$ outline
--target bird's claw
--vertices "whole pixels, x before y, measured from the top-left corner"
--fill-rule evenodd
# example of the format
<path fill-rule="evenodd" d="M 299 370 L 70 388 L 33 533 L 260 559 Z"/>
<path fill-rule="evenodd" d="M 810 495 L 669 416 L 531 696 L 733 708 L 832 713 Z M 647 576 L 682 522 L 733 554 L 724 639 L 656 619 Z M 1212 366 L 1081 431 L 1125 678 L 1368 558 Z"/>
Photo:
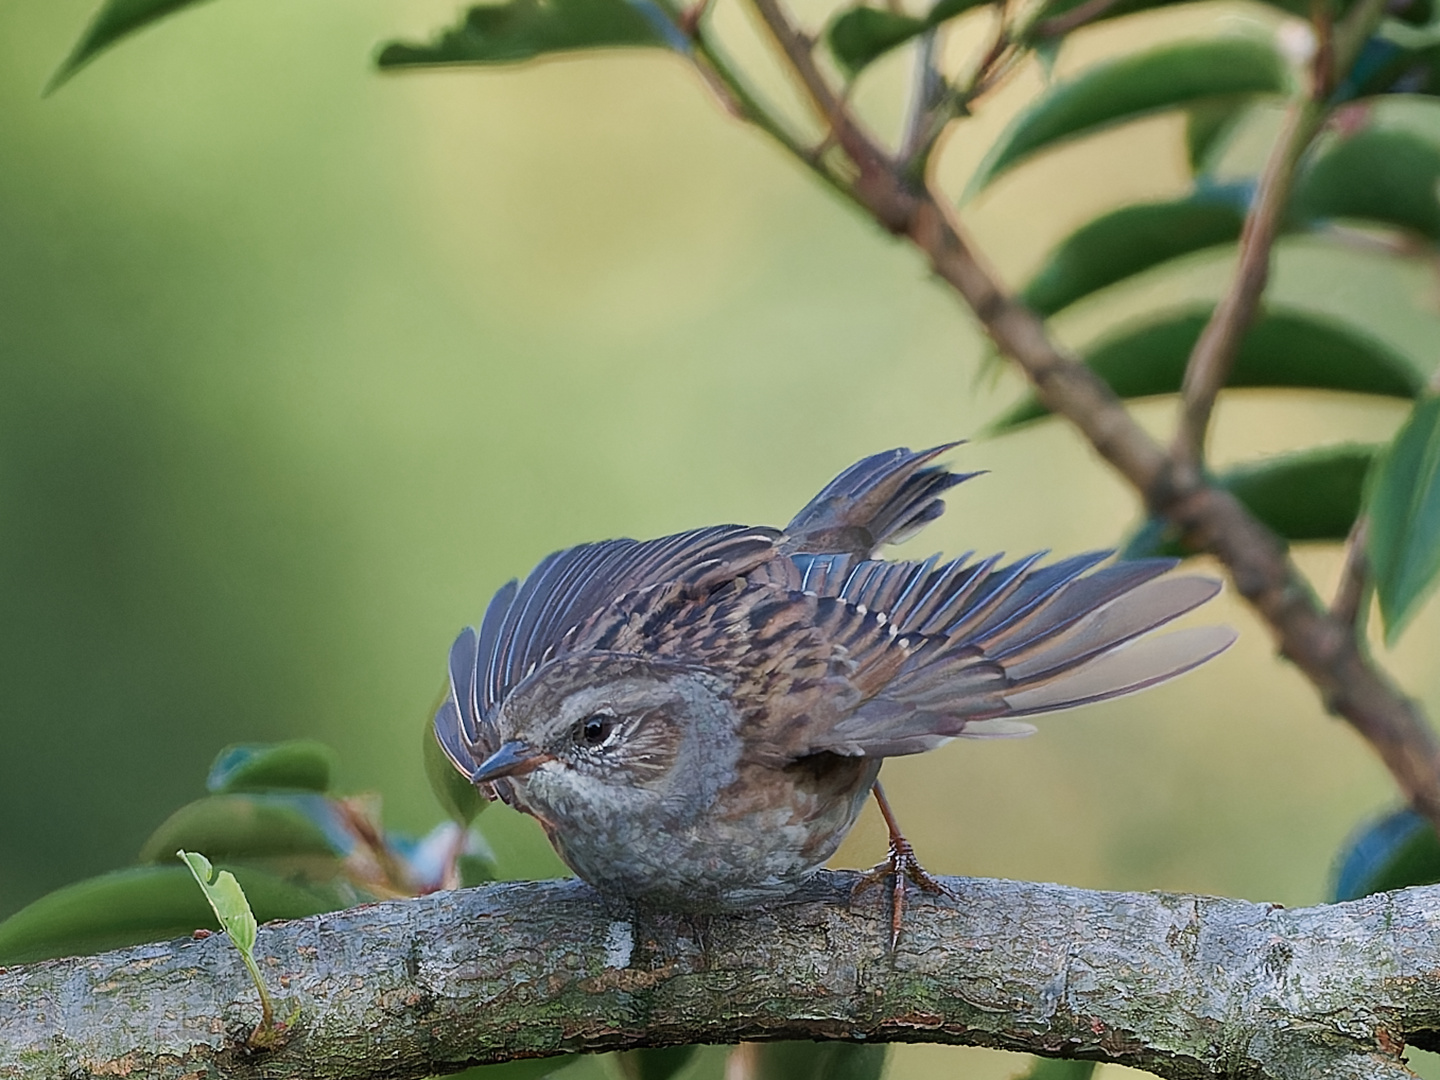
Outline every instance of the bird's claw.
<path fill-rule="evenodd" d="M 924 870 L 920 864 L 909 841 L 902 836 L 896 835 L 891 838 L 887 859 L 863 874 L 852 890 L 852 898 L 883 883 L 887 877 L 892 879 L 892 901 L 890 947 L 893 952 L 898 944 L 905 907 L 905 883 L 909 881 L 925 892 L 954 898 L 954 894 L 947 886 Z"/>

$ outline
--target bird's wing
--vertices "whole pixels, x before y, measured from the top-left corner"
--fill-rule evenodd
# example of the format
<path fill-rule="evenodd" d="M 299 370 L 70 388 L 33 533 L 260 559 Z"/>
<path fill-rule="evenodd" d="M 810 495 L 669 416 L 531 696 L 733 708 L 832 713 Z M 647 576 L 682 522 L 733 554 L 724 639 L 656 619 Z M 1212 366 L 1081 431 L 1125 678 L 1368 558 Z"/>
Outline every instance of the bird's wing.
<path fill-rule="evenodd" d="M 980 473 L 952 473 L 929 462 L 960 443 L 951 443 L 920 451 L 900 448 L 868 456 L 843 471 L 813 498 L 786 526 L 785 551 L 792 554 L 847 554 L 866 559 L 882 544 L 900 542 L 944 513 L 943 492 Z"/>
<path fill-rule="evenodd" d="M 455 640 L 450 657 L 451 692 L 434 719 L 441 746 L 462 771 L 470 772 L 492 749 L 484 723 L 521 679 L 577 642 L 576 628 L 611 610 L 618 597 L 664 586 L 673 590 L 676 596 L 698 597 L 776 556 L 781 533 L 773 529 L 717 526 L 644 542 L 625 539 L 585 544 L 547 556 L 522 583 L 511 581 L 494 595 L 478 632 L 468 628 Z"/>
<path fill-rule="evenodd" d="M 1029 733 L 1019 718 L 1119 696 L 1183 673 L 1222 651 L 1235 637 L 1228 627 L 1202 627 L 1151 637 L 1145 635 L 1214 597 L 1221 586 L 1211 578 L 1165 574 L 1174 564 L 1169 560 L 1135 561 L 1094 569 L 1109 554 L 1097 551 L 1041 567 L 1036 555 L 1002 566 L 997 559 L 883 563 L 840 556 L 810 565 L 805 589 L 791 595 L 793 604 L 807 604 L 825 641 L 835 648 L 826 683 L 832 695 L 841 674 L 852 692 L 839 709 L 802 708 L 807 722 L 784 717 L 764 728 L 775 748 L 795 757 L 817 752 L 880 757 L 924 751 L 952 737 L 994 737 Z"/>
<path fill-rule="evenodd" d="M 481 625 L 478 650 L 477 699 L 482 714 L 488 714 L 524 678 L 542 663 L 563 651 L 568 632 L 624 595 L 666 584 L 687 595 L 700 596 L 775 556 L 780 535 L 776 530 L 729 525 L 690 531 L 652 541 L 616 540 L 587 544 L 557 552 L 543 560 L 518 588 L 508 586 L 495 596 Z"/>

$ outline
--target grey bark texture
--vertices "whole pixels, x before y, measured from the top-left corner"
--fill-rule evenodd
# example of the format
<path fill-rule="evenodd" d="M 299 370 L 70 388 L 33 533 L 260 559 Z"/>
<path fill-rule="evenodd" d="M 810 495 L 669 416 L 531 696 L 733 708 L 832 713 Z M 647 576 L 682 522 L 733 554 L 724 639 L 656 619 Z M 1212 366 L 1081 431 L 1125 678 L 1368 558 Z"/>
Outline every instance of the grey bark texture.
<path fill-rule="evenodd" d="M 1412 1075 L 1402 1063 L 1404 1044 L 1434 1045 L 1440 1032 L 1440 886 L 1409 889 L 1349 903 L 1295 910 L 1209 896 L 1091 892 L 1064 886 L 951 878 L 952 898 L 913 894 L 901 943 L 889 951 L 887 889 L 851 895 L 854 874 L 826 873 L 795 902 L 736 915 L 688 916 L 620 909 L 577 881 L 502 884 L 353 909 L 261 928 L 256 952 L 281 1016 L 300 1010 L 282 1045 L 260 1052 L 245 1047 L 260 1010 L 238 954 L 221 934 L 0 970 L 0 1078 L 136 1077 L 418 1078 L 512 1057 L 683 1043 L 806 1038 L 959 1043 L 1123 1063 L 1174 1078 L 1398 1078 Z"/>

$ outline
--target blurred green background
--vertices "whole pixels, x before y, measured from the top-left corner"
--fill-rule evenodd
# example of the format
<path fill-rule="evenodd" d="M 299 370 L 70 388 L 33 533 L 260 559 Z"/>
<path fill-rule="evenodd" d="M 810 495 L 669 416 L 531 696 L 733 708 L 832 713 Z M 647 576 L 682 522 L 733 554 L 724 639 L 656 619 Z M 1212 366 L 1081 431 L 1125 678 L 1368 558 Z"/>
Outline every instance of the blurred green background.
<path fill-rule="evenodd" d="M 972 436 L 1021 393 L 1017 378 L 991 372 L 973 325 L 912 252 L 863 221 L 747 129 L 723 116 L 678 60 L 637 52 L 503 70 L 378 76 L 368 62 L 377 41 L 426 35 L 454 13 L 443 3 L 221 1 L 144 31 L 43 101 L 38 92 L 91 15 L 91 0 L 18 0 L 0 6 L 0 881 L 0 917 L 58 885 L 126 863 L 167 812 L 201 793 L 206 766 L 223 743 L 313 735 L 341 750 L 343 788 L 382 791 L 393 827 L 422 832 L 440 818 L 421 771 L 420 738 L 454 632 L 479 617 L 493 589 L 559 546 L 613 535 L 650 536 L 716 521 L 781 523 L 843 465 L 878 449 Z M 1389 775 L 1274 652 L 1264 628 L 1228 596 L 1203 613 L 1241 628 L 1241 644 L 1202 671 L 1153 693 L 1047 720 L 1034 740 L 952 746 L 886 765 L 886 786 L 931 871 L 1060 881 L 1090 887 L 1190 890 L 1301 905 L 1324 899 L 1334 852 L 1361 818 L 1395 803 Z M 906 550 L 1072 550 L 1113 544 L 1135 517 L 1133 499 L 1063 426 L 1048 424 L 956 452 L 957 464 L 991 471 L 952 494 L 949 514 Z M 1001 274 L 1019 282 L 1065 231 L 1111 205 L 1180 191 L 1186 179 L 1177 118 L 1161 117 L 1037 160 L 966 211 L 966 221 Z M 1429 369 L 1440 337 L 1433 272 L 1295 241 L 1282 249 L 1276 295 L 1316 310 L 1348 313 Z M 1215 441 L 1219 463 L 1328 440 L 1388 438 L 1405 405 L 1258 391 L 1225 400 Z M 1061 58 L 1061 72 L 1153 32 L 1252 17 L 1239 8 L 1203 5 L 1083 34 Z M 1020 1058 L 946 1048 L 900 1048 L 891 1076 L 1007 1076 Z M 1041 77 L 1029 71 L 951 141 L 943 173 L 959 180 Z M 1440 710 L 1433 611 L 1384 659 L 1409 691 Z M 1138 311 L 1177 295 L 1214 295 L 1226 261 L 1203 258 L 1105 300 Z M 559 872 L 529 824 L 496 808 L 481 823 L 513 873 Z M 836 861 L 867 866 L 883 854 L 883 827 L 867 815 Z M 1098 307 L 1082 305 L 1056 325 L 1073 342 L 1096 331 Z M 1323 590 L 1333 587 L 1335 551 L 1301 552 Z M 866 108 L 907 77 L 900 59 L 882 64 Z M 1145 422 L 1164 428 L 1169 407 L 1145 405 Z"/>

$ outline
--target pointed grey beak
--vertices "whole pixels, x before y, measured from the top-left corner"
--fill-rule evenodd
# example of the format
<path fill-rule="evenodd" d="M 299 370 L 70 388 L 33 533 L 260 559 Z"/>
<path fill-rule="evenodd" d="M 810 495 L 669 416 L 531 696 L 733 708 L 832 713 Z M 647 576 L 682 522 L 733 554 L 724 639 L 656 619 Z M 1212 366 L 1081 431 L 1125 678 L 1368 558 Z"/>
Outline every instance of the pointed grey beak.
<path fill-rule="evenodd" d="M 503 777 L 523 775 L 552 759 L 552 755 L 537 751 L 521 740 L 512 740 L 505 743 L 470 774 L 470 783 L 477 784 L 492 781 Z"/>

